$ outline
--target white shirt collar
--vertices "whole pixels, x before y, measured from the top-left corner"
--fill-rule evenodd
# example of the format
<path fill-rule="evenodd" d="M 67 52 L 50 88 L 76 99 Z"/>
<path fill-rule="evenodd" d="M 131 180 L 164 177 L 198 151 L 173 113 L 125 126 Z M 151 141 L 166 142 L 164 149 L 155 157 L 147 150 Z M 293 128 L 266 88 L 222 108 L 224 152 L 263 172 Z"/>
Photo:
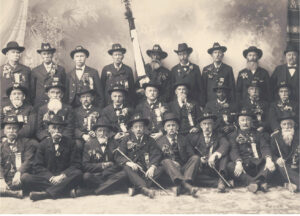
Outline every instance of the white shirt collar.
<path fill-rule="evenodd" d="M 184 65 L 185 64 L 180 63 L 181 66 L 189 66 L 190 64 L 189 60 L 188 63 Z"/>
<path fill-rule="evenodd" d="M 123 108 L 123 104 L 121 104 L 118 108 L 122 109 Z M 117 107 L 114 103 L 113 106 L 115 110 Z"/>
<path fill-rule="evenodd" d="M 122 62 L 118 67 L 115 63 L 113 63 L 115 68 L 118 70 L 116 71 L 119 71 L 123 64 Z"/>
<path fill-rule="evenodd" d="M 225 104 L 227 101 L 226 97 L 223 101 L 219 101 L 221 100 L 217 99 L 217 102 L 220 104 Z"/>
<path fill-rule="evenodd" d="M 171 143 L 172 145 L 172 138 L 168 135 L 166 135 L 167 138 L 170 144 Z M 177 143 L 177 140 L 178 136 L 176 134 L 175 136 L 175 140 Z"/>
<path fill-rule="evenodd" d="M 52 67 L 53 63 L 52 61 L 51 63 L 47 65 L 48 64 L 43 63 L 45 68 L 47 72 L 51 72 L 50 71 Z"/>
<path fill-rule="evenodd" d="M 221 64 L 217 66 L 215 62 L 213 63 L 215 68 L 220 68 L 221 67 L 223 63 L 221 61 Z"/>
<path fill-rule="evenodd" d="M 151 101 L 147 99 L 148 104 L 155 104 L 157 102 L 157 98 L 154 102 L 149 102 Z"/>

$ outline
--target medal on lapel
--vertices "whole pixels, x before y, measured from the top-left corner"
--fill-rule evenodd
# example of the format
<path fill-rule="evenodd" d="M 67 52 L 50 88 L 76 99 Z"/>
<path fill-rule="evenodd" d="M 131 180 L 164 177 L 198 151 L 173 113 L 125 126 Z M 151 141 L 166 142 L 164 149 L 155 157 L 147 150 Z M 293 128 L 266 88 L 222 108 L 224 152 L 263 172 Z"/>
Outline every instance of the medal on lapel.
<path fill-rule="evenodd" d="M 21 154 L 22 153 L 19 152 L 15 153 L 15 159 L 16 169 L 18 170 L 21 166 L 22 162 L 21 158 Z"/>

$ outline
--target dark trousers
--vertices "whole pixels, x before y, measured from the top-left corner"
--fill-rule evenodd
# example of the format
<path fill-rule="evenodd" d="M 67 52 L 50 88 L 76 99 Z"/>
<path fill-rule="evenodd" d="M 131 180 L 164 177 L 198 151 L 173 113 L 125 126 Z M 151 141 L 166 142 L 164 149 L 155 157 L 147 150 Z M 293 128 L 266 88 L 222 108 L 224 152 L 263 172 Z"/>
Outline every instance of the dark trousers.
<path fill-rule="evenodd" d="M 300 187 L 300 179 L 299 172 L 299 168 L 293 169 L 287 164 L 286 166 L 287 170 L 291 183 L 296 184 L 298 191 Z M 280 177 L 281 176 L 282 181 L 288 183 L 288 179 L 286 173 L 284 169 L 284 167 L 279 167 L 281 166 L 276 165 L 276 172 L 275 170 L 274 175 L 278 176 L 278 173 Z"/>
<path fill-rule="evenodd" d="M 193 182 L 198 172 L 200 164 L 200 159 L 197 155 L 193 155 L 183 166 L 178 166 L 170 159 L 165 159 L 161 162 L 163 167 L 165 171 L 171 179 L 172 181 L 175 185 L 179 185 L 182 181 L 185 181 L 191 183 Z"/>
<path fill-rule="evenodd" d="M 69 175 L 60 183 L 56 185 L 52 185 L 49 181 L 48 179 L 41 175 L 35 174 L 37 175 L 28 174 L 24 174 L 21 179 L 24 186 L 28 191 L 45 191 L 50 194 L 53 198 L 57 198 L 58 196 L 68 192 L 80 184 L 82 180 L 82 172 L 79 170 L 75 170 Z"/>

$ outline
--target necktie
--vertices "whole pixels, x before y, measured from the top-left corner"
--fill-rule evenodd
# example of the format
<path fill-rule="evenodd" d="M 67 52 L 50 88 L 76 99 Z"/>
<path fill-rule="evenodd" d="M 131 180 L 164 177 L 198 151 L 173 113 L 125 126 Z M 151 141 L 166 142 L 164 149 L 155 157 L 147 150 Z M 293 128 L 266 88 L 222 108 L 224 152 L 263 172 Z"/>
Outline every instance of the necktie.
<path fill-rule="evenodd" d="M 83 69 L 79 67 L 77 68 L 75 69 L 77 70 L 83 70 Z"/>

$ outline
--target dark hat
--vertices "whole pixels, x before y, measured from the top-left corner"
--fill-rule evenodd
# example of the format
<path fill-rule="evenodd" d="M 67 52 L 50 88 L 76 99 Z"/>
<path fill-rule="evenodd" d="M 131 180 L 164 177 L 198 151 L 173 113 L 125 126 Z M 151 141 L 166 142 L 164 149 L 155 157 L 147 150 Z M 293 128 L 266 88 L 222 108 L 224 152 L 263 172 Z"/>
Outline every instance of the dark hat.
<path fill-rule="evenodd" d="M 248 116 L 252 118 L 256 117 L 255 116 L 254 114 L 250 109 L 246 108 L 242 108 L 238 114 L 237 113 L 237 118 L 240 116 Z"/>
<path fill-rule="evenodd" d="M 291 119 L 295 121 L 296 123 L 296 116 L 294 112 L 292 111 L 283 111 L 279 117 L 278 116 L 278 121 L 281 122 L 283 120 Z"/>
<path fill-rule="evenodd" d="M 21 85 L 22 84 L 16 83 L 14 84 L 8 88 L 7 87 L 6 93 L 8 97 L 9 97 L 12 91 L 13 90 L 18 89 L 22 91 L 26 96 L 27 94 L 27 89 L 26 87 Z"/>
<path fill-rule="evenodd" d="M 204 110 L 202 114 L 198 120 L 199 123 L 206 119 L 212 119 L 214 122 L 217 118 L 218 117 L 211 112 L 207 110 Z"/>
<path fill-rule="evenodd" d="M 230 91 L 231 90 L 224 82 L 224 78 L 220 77 L 222 78 L 219 78 L 215 83 L 215 87 L 214 85 L 213 90 L 214 92 L 218 90 L 218 89 L 222 89 Z"/>
<path fill-rule="evenodd" d="M 65 87 L 62 83 L 59 77 L 54 77 L 46 81 L 46 83 L 44 87 L 45 87 L 45 88 L 46 93 L 49 89 L 54 88 L 59 88 L 63 91 L 65 91 Z"/>
<path fill-rule="evenodd" d="M 163 116 L 162 125 L 164 126 L 167 121 L 169 121 L 173 120 L 177 122 L 179 126 L 180 122 L 180 119 L 173 113 L 169 112 L 165 112 Z"/>
<path fill-rule="evenodd" d="M 148 119 L 144 117 L 143 116 L 141 113 L 137 113 L 133 115 L 127 124 L 129 128 L 132 127 L 133 123 L 138 122 L 145 122 L 143 123 L 147 126 L 149 123 L 150 122 L 149 119 Z"/>
<path fill-rule="evenodd" d="M 260 81 L 256 79 L 253 79 L 248 85 L 247 83 L 247 88 L 251 87 L 255 87 L 260 88 L 261 86 Z"/>
<path fill-rule="evenodd" d="M 154 45 L 152 50 L 148 50 L 146 51 L 147 55 L 151 57 L 151 56 L 153 53 L 158 54 L 160 55 L 161 59 L 163 59 L 167 57 L 168 55 L 166 52 L 161 49 L 160 45 L 156 44 Z"/>
<path fill-rule="evenodd" d="M 105 117 L 102 117 L 98 119 L 94 125 L 93 124 L 92 130 L 96 130 L 99 127 L 105 127 L 113 131 L 116 131 L 116 129 L 113 125 L 112 126 L 109 122 Z"/>
<path fill-rule="evenodd" d="M 191 52 L 192 54 L 193 48 L 189 47 L 188 46 L 186 43 L 181 43 L 179 44 L 178 45 L 178 50 L 174 50 L 174 52 L 178 54 L 180 52 L 187 51 L 189 55 Z"/>
<path fill-rule="evenodd" d="M 173 86 L 173 90 L 176 90 L 177 87 L 181 85 L 182 85 L 186 86 L 188 90 L 190 90 L 190 86 L 189 83 L 186 82 L 182 80 L 180 80 L 176 82 Z"/>
<path fill-rule="evenodd" d="M 20 50 L 18 51 L 23 52 L 25 49 L 25 47 L 18 46 L 20 45 L 15 41 L 11 41 L 9 42 L 8 42 L 6 47 L 2 49 L 2 53 L 5 55 L 8 51 L 13 49 L 16 50 Z"/>
<path fill-rule="evenodd" d="M 148 81 L 150 82 L 144 83 L 142 87 L 145 89 L 148 87 L 154 87 L 158 89 L 159 91 L 161 86 L 159 83 L 152 80 Z"/>
<path fill-rule="evenodd" d="M 297 47 L 298 46 L 293 45 L 292 43 L 288 43 L 286 48 L 284 52 L 285 55 L 287 52 L 292 52 L 290 51 L 297 52 L 299 55 L 299 51 Z"/>
<path fill-rule="evenodd" d="M 217 42 L 216 42 L 212 45 L 214 46 L 210 48 L 206 51 L 210 54 L 214 53 L 212 52 L 216 50 L 221 50 L 223 53 L 227 51 L 227 47 L 223 46 L 222 46 Z"/>
<path fill-rule="evenodd" d="M 6 115 L 1 122 L 1 128 L 3 129 L 6 124 L 16 124 L 20 126 L 18 127 L 22 127 L 22 126 L 24 122 L 24 120 L 23 119 L 19 119 L 17 115 Z"/>
<path fill-rule="evenodd" d="M 109 95 L 110 94 L 115 91 L 120 91 L 125 93 L 126 94 L 128 92 L 124 86 L 120 84 L 116 84 L 112 86 L 108 91 Z"/>
<path fill-rule="evenodd" d="M 90 88 L 90 86 L 88 85 L 83 85 L 79 87 L 79 90 L 76 94 L 79 96 L 83 94 L 89 93 L 94 94 L 95 94 L 95 90 Z"/>
<path fill-rule="evenodd" d="M 280 88 L 286 87 L 290 89 L 291 91 L 291 86 L 285 81 L 283 81 L 278 84 L 280 85 L 277 85 L 276 90 L 277 91 L 279 91 Z"/>
<path fill-rule="evenodd" d="M 39 49 L 38 48 L 37 53 L 41 54 L 40 53 L 44 51 L 52 52 L 52 53 L 56 52 L 56 49 L 51 47 L 50 43 L 42 43 L 41 45 L 41 49 Z"/>
<path fill-rule="evenodd" d="M 249 52 L 256 52 L 258 56 L 258 60 L 259 59 L 261 58 L 263 54 L 262 50 L 258 48 L 255 46 L 250 46 L 249 48 L 243 51 L 243 56 L 246 58 Z"/>
<path fill-rule="evenodd" d="M 55 113 L 50 111 L 48 117 L 45 119 L 44 120 L 45 123 L 49 125 L 49 124 L 62 125 L 67 125 L 67 122 L 65 121 L 63 116 L 56 114 Z"/>
<path fill-rule="evenodd" d="M 89 57 L 89 51 L 82 46 L 80 45 L 78 45 L 75 49 L 71 51 L 70 55 L 72 59 L 74 58 L 74 54 L 78 52 L 82 52 L 85 53 L 87 58 Z"/>
<path fill-rule="evenodd" d="M 121 44 L 117 43 L 115 44 L 113 44 L 111 49 L 108 50 L 109 55 L 111 55 L 114 53 L 112 52 L 118 51 L 122 52 L 124 55 L 126 53 L 126 49 L 121 46 Z"/>

